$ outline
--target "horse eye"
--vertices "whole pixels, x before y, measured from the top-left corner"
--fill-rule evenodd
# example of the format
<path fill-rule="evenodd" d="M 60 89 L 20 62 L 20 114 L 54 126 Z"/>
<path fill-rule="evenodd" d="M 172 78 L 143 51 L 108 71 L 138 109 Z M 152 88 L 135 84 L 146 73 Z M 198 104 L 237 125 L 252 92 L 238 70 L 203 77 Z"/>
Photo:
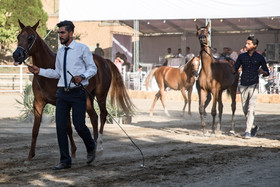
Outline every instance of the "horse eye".
<path fill-rule="evenodd" d="M 34 37 L 34 35 L 32 35 L 28 36 L 28 40 L 27 38 L 29 44 L 30 43 L 31 43 Z"/>

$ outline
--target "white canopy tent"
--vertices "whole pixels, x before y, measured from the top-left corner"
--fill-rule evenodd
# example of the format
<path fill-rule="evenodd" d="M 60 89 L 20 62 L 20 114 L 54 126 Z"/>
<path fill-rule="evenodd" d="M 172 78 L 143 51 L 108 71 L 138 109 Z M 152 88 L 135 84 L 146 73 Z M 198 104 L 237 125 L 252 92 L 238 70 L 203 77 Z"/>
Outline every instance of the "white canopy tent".
<path fill-rule="evenodd" d="M 158 0 L 101 0 L 60 0 L 59 13 L 59 20 L 86 21 L 117 20 L 136 20 L 159 19 L 192 19 L 207 18 L 211 19 L 220 18 L 247 18 L 280 16 L 280 0 L 233 0 L 229 1 L 219 0 Z"/>
<path fill-rule="evenodd" d="M 139 20 L 165 20 L 188 19 L 205 19 L 206 21 L 211 23 L 211 19 L 230 18 L 253 18 L 276 17 L 280 16 L 280 10 L 279 12 L 280 0 L 246 0 L 248 1 L 240 0 L 227 1 L 221 0 L 199 0 L 201 1 L 193 0 L 117 0 L 119 1 L 107 0 L 100 1 L 94 0 L 60 0 L 59 13 L 59 20 L 86 21 L 102 21 L 117 20 L 122 21 L 129 20 L 133 20 L 135 42 L 134 43 L 134 71 L 137 69 L 139 61 Z"/>

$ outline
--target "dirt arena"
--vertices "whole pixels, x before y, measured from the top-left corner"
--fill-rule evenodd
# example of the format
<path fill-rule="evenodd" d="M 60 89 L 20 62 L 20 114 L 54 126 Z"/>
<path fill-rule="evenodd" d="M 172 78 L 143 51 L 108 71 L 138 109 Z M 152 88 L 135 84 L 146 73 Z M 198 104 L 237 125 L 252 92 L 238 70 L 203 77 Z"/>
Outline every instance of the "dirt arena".
<path fill-rule="evenodd" d="M 202 137 L 197 101 L 192 102 L 192 116 L 186 115 L 182 117 L 183 102 L 179 99 L 169 99 L 166 103 L 171 117 L 166 117 L 159 101 L 156 106 L 153 117 L 149 117 L 149 109 L 152 103 L 152 98 L 142 99 L 133 96 L 133 101 L 138 109 L 137 115 L 133 117 L 132 123 L 121 125 L 122 127 L 143 152 L 145 168 L 141 167 L 143 161 L 140 153 L 116 124 L 106 124 L 103 139 L 104 150 L 102 155 L 99 154 L 93 164 L 88 166 L 86 162 L 86 153 L 84 145 L 75 131 L 74 136 L 78 148 L 76 157 L 73 161 L 72 168 L 67 170 L 54 171 L 50 168 L 59 162 L 59 154 L 54 123 L 41 125 L 36 150 L 36 155 L 30 164 L 25 165 L 24 161 L 28 154 L 31 141 L 31 133 L 33 124 L 18 121 L 19 110 L 14 98 L 20 99 L 20 95 L 13 93 L 2 93 L 0 99 L 1 103 L 0 114 L 0 186 L 142 186 L 252 186 L 280 186 L 280 104 L 257 103 L 255 123 L 261 127 L 257 137 L 247 140 L 242 138 L 245 128 L 245 118 L 242 113 L 240 101 L 237 103 L 236 120 L 236 136 L 229 135 L 231 115 L 230 102 L 224 102 L 224 113 L 222 123 L 222 135 Z M 211 107 L 208 107 L 206 120 L 209 131 L 212 118 L 210 114 Z"/>

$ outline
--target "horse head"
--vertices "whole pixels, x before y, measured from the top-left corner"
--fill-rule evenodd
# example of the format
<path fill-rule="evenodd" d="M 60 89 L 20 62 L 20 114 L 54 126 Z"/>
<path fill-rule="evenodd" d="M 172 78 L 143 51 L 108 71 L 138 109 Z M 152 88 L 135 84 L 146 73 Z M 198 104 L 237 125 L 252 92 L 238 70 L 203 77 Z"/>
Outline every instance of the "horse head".
<path fill-rule="evenodd" d="M 197 32 L 196 34 L 198 37 L 201 45 L 206 46 L 208 46 L 208 35 L 210 34 L 208 28 L 209 30 L 209 22 L 206 27 L 200 27 L 200 28 L 196 25 Z"/>
<path fill-rule="evenodd" d="M 200 57 L 193 57 L 192 62 L 192 69 L 195 76 L 196 77 L 198 77 L 199 74 L 198 74 L 200 63 Z"/>
<path fill-rule="evenodd" d="M 14 51 L 13 56 L 14 60 L 20 64 L 26 60 L 28 58 L 26 57 L 32 56 L 32 52 L 34 52 L 36 47 L 33 47 L 36 45 L 34 45 L 37 39 L 38 35 L 36 31 L 37 28 L 39 24 L 39 20 L 33 27 L 29 26 L 26 26 L 18 20 L 19 24 L 21 28 L 22 29 L 20 33 L 17 37 L 18 42 L 18 46 L 16 50 Z"/>

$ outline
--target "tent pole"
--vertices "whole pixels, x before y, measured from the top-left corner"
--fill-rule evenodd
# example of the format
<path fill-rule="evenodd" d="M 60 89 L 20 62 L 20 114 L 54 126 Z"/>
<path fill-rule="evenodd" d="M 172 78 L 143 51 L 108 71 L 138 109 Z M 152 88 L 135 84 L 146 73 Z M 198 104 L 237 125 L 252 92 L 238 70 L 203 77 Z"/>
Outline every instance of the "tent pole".
<path fill-rule="evenodd" d="M 134 20 L 134 47 L 133 62 L 134 62 L 133 65 L 133 72 L 134 72 L 138 71 L 139 63 L 139 20 Z"/>
<path fill-rule="evenodd" d="M 208 40 L 209 38 L 209 46 L 211 47 L 212 46 L 211 43 L 211 33 L 212 35 L 211 30 L 212 30 L 211 25 L 211 19 L 207 18 L 206 19 L 206 26 L 209 22 L 209 30 L 210 34 L 207 36 L 209 36 Z"/>

